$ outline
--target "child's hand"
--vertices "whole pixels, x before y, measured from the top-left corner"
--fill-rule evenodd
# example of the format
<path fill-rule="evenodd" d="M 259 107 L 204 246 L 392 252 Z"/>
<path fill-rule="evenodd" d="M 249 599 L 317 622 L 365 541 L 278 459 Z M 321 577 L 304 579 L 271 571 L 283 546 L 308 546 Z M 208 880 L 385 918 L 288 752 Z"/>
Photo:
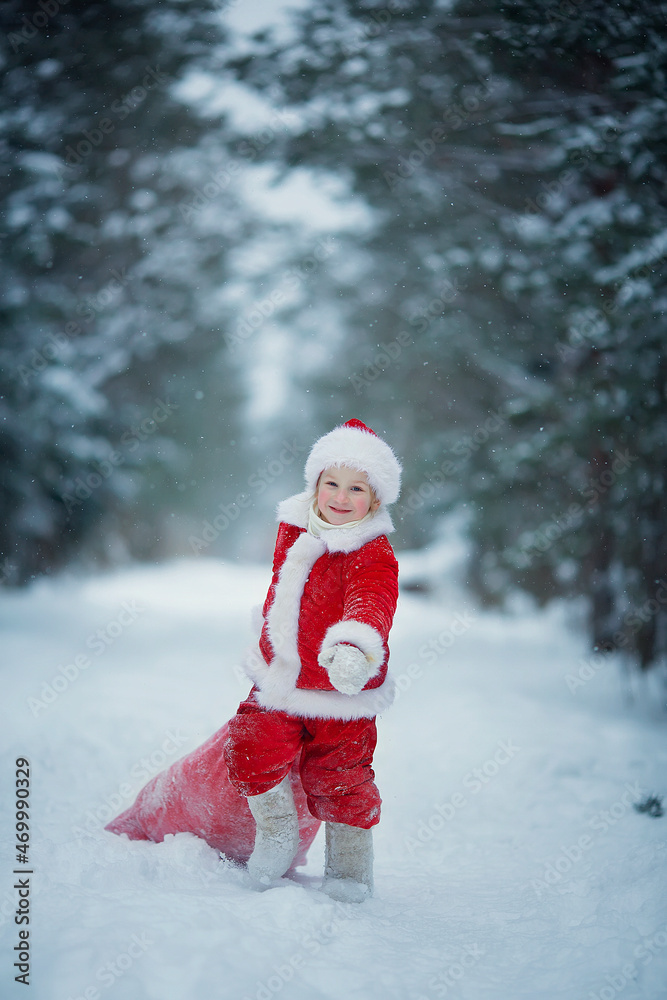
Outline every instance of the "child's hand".
<path fill-rule="evenodd" d="M 340 692 L 349 695 L 353 695 L 360 692 L 371 676 L 372 668 L 363 652 L 356 646 L 345 644 L 338 644 L 320 653 L 318 662 L 327 669 L 332 685 Z"/>

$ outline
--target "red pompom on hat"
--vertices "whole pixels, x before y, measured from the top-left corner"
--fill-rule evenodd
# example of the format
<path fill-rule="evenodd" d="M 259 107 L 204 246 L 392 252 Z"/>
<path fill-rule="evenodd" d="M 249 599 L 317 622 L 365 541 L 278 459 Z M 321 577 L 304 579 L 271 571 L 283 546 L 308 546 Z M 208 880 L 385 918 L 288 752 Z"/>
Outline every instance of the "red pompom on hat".
<path fill-rule="evenodd" d="M 314 493 L 320 473 L 326 468 L 345 466 L 365 472 L 376 495 L 382 504 L 390 504 L 395 502 L 400 492 L 401 466 L 396 456 L 388 444 L 360 420 L 353 418 L 316 440 L 305 464 L 305 479 L 309 491 Z"/>
<path fill-rule="evenodd" d="M 377 434 L 360 420 L 356 418 L 352 418 L 344 423 L 343 427 L 353 427 L 372 434 L 377 438 Z"/>

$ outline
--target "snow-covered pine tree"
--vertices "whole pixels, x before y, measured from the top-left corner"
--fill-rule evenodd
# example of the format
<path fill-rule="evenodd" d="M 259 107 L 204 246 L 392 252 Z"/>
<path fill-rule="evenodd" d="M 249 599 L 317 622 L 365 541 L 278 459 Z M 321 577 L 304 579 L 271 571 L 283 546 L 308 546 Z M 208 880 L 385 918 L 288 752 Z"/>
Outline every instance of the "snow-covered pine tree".
<path fill-rule="evenodd" d="M 499 602 L 516 585 L 545 601 L 556 595 L 584 595 L 590 599 L 592 641 L 633 653 L 645 668 L 666 652 L 665 606 L 660 599 L 665 571 L 665 426 L 664 339 L 665 3 L 548 2 L 458 3 L 447 9 L 437 3 L 369 2 L 360 5 L 324 0 L 295 15 L 296 33 L 285 43 L 260 34 L 253 50 L 232 65 L 239 77 L 303 116 L 303 128 L 280 150 L 285 167 L 301 164 L 348 179 L 352 192 L 376 209 L 375 225 L 359 238 L 360 280 L 340 290 L 352 334 L 346 347 L 350 373 L 358 372 L 378 348 L 409 330 L 412 340 L 386 378 L 365 379 L 365 402 L 390 422 L 401 419 L 414 458 L 405 491 L 417 497 L 409 522 L 426 532 L 435 507 L 431 485 L 440 481 L 440 509 L 463 503 L 473 514 L 471 580 L 486 599 Z"/>
<path fill-rule="evenodd" d="M 175 94 L 175 86 L 193 67 L 205 64 L 224 39 L 217 4 L 150 3 L 145 0 L 35 4 L 9 0 L 0 7 L 1 119 L 3 178 L 2 331 L 0 335 L 0 455 L 0 581 L 20 584 L 69 560 L 86 538 L 102 557 L 115 540 L 138 556 L 159 550 L 162 523 L 180 500 L 175 482 L 205 479 L 229 433 L 223 433 L 235 391 L 223 365 L 215 364 L 224 336 L 208 305 L 224 277 L 227 245 L 245 224 L 221 182 L 197 212 L 197 193 L 227 160 L 223 116 L 204 119 Z M 202 455 L 202 424 L 213 442 L 212 452 Z M 203 389 L 206 403 L 193 403 L 195 390 Z M 202 406 L 208 408 L 208 420 L 200 422 Z"/>
<path fill-rule="evenodd" d="M 502 450 L 476 455 L 475 472 L 486 485 L 479 495 L 475 530 L 479 587 L 497 595 L 514 582 L 545 599 L 557 593 L 584 594 L 590 599 L 591 636 L 595 647 L 628 652 L 646 669 L 667 654 L 667 512 L 665 501 L 667 460 L 666 303 L 667 207 L 664 197 L 667 145 L 665 74 L 667 70 L 666 5 L 646 3 L 503 4 L 506 26 L 484 42 L 502 73 L 521 63 L 519 77 L 529 91 L 501 130 L 525 149 L 540 135 L 550 162 L 541 175 L 539 193 L 528 198 L 515 220 L 519 243 L 532 262 L 527 275 L 507 273 L 517 299 L 534 322 L 547 391 L 524 417 L 525 438 Z"/>

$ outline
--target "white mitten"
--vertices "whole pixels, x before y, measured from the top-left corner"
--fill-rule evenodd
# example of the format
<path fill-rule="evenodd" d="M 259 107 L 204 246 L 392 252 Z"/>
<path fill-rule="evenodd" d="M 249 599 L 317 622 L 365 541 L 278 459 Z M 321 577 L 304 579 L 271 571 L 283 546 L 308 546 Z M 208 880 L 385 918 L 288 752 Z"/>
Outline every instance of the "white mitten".
<path fill-rule="evenodd" d="M 364 653 L 356 646 L 344 644 L 338 644 L 321 652 L 318 658 L 318 662 L 327 669 L 332 685 L 340 692 L 349 695 L 353 695 L 359 693 L 368 681 L 373 671 Z"/>

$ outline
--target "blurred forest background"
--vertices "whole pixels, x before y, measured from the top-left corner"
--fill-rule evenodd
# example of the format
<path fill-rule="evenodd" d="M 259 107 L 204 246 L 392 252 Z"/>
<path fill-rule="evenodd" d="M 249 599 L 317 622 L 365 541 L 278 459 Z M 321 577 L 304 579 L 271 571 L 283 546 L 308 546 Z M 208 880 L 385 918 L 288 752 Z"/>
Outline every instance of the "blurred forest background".
<path fill-rule="evenodd" d="M 486 604 L 501 606 L 519 591 L 544 602 L 561 595 L 589 600 L 591 641 L 599 648 L 628 652 L 643 669 L 667 657 L 667 330 L 667 4 L 637 0 L 488 0 L 278 3 L 126 0 L 5 0 L 0 8 L 2 215 L 0 378 L 0 578 L 10 588 L 73 564 L 85 567 L 182 555 L 268 560 L 275 531 L 273 504 L 301 487 L 304 457 L 315 437 L 354 415 L 388 439 L 405 463 L 404 492 L 394 510 L 397 550 L 425 548 L 454 524 L 470 539 L 469 583 Z"/>

